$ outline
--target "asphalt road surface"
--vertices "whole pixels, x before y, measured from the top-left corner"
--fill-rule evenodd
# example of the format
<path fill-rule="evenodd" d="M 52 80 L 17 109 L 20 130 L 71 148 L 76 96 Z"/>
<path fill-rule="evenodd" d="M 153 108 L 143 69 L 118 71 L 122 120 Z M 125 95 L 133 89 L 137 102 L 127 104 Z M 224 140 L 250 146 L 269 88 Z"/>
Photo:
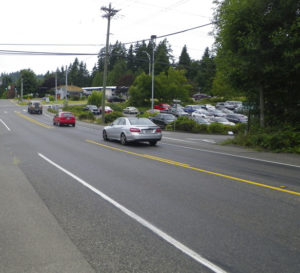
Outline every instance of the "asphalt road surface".
<path fill-rule="evenodd" d="M 300 272 L 300 157 L 296 155 L 261 153 L 236 147 L 218 145 L 229 136 L 220 136 L 167 132 L 163 132 L 163 140 L 153 147 L 146 143 L 123 146 L 117 142 L 106 142 L 101 138 L 102 126 L 77 122 L 75 128 L 53 126 L 51 114 L 44 111 L 43 115 L 29 115 L 25 106 L 18 106 L 7 100 L 0 100 L 0 257 L 0 272 L 164 272 L 236 272 L 293 273 Z"/>

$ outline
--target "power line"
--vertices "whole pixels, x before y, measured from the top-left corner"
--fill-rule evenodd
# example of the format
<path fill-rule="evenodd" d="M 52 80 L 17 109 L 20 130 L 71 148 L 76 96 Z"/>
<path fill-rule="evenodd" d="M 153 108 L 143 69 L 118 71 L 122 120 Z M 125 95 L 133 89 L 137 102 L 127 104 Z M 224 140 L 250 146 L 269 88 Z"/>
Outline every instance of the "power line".
<path fill-rule="evenodd" d="M 24 51 L 2 50 L 0 50 L 0 55 L 34 55 L 55 56 L 96 56 L 100 54 L 98 53 L 71 53 L 65 52 L 67 53 L 57 52 L 46 52 Z M 211 22 L 206 24 L 190 28 L 175 32 L 163 35 L 157 36 L 157 39 L 171 36 L 180 34 L 186 32 L 205 27 L 211 25 L 215 24 L 215 22 Z M 20 45 L 27 46 L 34 45 L 38 46 L 39 45 L 44 46 L 51 45 L 72 46 L 76 46 L 80 44 L 1 44 L 0 45 Z M 141 42 L 150 41 L 151 37 L 146 39 L 131 42 L 121 43 L 124 45 L 133 44 Z M 88 44 L 81 44 L 83 46 L 88 46 Z"/>

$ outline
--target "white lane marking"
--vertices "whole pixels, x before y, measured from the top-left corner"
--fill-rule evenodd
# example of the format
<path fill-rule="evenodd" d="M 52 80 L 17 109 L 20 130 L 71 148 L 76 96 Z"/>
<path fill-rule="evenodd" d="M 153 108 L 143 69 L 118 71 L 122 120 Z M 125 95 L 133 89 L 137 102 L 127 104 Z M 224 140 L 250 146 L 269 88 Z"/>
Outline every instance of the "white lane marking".
<path fill-rule="evenodd" d="M 201 141 L 209 143 L 216 144 L 216 141 L 211 139 L 200 139 L 186 138 L 189 140 Z"/>
<path fill-rule="evenodd" d="M 298 165 L 289 164 L 275 161 L 271 161 L 262 159 L 260 159 L 249 157 L 237 155 L 227 153 L 212 151 L 209 150 L 196 148 L 184 146 L 162 142 L 161 144 L 178 147 L 186 149 L 194 150 L 199 151 L 210 153 L 217 154 L 234 157 L 240 158 L 257 161 L 280 165 L 291 167 L 300 168 L 300 166 Z"/>
<path fill-rule="evenodd" d="M 5 123 L 1 118 L 0 121 L 5 127 L 6 127 L 8 131 L 12 131 L 11 130 Z"/>
<path fill-rule="evenodd" d="M 180 139 L 165 137 L 163 135 L 163 139 L 168 139 L 182 142 L 192 143 L 196 144 L 197 143 L 193 141 L 189 141 Z"/>
<path fill-rule="evenodd" d="M 181 243 L 158 228 L 149 222 L 117 202 L 105 194 L 83 180 L 54 162 L 45 156 L 40 153 L 37 154 L 46 161 L 65 173 L 98 195 L 102 198 L 107 201 L 127 215 L 145 227 L 149 229 L 157 235 L 181 251 L 201 264 L 212 270 L 213 272 L 218 273 L 225 273 L 227 272 L 200 255 Z"/>

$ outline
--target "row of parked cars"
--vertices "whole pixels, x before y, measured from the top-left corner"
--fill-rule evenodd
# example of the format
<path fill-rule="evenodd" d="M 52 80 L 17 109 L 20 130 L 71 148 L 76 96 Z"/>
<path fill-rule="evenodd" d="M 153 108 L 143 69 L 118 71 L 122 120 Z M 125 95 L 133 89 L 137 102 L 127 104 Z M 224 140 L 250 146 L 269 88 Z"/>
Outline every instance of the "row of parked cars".
<path fill-rule="evenodd" d="M 242 114 L 238 113 L 242 107 L 242 102 L 236 101 L 228 101 L 219 103 L 215 106 L 208 104 L 188 105 L 184 107 L 179 104 L 170 106 L 169 104 L 162 104 L 156 105 L 153 107 L 161 113 L 155 116 L 156 117 L 151 117 L 152 121 L 161 126 L 161 127 L 165 127 L 169 123 L 175 120 L 177 117 L 186 116 L 194 120 L 200 124 L 206 124 L 208 125 L 214 122 L 220 123 L 226 125 L 234 125 L 237 123 L 248 123 L 248 117 Z"/>

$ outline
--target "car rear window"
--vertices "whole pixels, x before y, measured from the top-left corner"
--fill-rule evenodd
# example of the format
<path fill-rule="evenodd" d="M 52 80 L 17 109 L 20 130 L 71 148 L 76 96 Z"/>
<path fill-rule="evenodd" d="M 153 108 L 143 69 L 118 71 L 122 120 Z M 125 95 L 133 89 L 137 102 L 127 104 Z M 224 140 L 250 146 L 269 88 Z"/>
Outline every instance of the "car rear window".
<path fill-rule="evenodd" d="M 61 115 L 64 117 L 73 117 L 73 114 L 71 113 L 65 113 Z"/>
<path fill-rule="evenodd" d="M 152 121 L 146 118 L 136 118 L 134 119 L 129 119 L 130 124 L 133 125 L 153 125 L 151 126 L 155 125 Z"/>

